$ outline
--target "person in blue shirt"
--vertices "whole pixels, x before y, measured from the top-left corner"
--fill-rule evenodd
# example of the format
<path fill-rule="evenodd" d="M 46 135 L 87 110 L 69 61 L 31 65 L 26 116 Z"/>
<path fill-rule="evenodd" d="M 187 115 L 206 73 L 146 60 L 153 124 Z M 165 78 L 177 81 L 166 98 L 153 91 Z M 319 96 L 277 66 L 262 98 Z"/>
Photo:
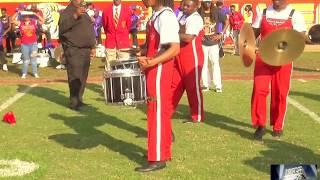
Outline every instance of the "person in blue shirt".
<path fill-rule="evenodd" d="M 138 48 L 138 41 L 137 37 L 138 31 L 138 24 L 140 17 L 135 13 L 136 9 L 136 6 L 134 5 L 132 6 L 131 7 L 131 14 L 132 12 L 131 19 L 131 24 L 130 33 L 132 37 L 132 48 Z"/>

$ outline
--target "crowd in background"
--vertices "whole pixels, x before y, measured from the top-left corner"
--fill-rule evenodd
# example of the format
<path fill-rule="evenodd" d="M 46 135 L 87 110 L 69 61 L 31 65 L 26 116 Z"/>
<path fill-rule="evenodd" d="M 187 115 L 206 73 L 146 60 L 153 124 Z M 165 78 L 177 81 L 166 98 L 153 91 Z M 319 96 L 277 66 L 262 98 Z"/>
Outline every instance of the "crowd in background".
<path fill-rule="evenodd" d="M 34 3 L 28 6 L 21 4 L 16 8 L 16 12 L 13 14 L 8 14 L 6 8 L 1 8 L 0 37 L 1 44 L 0 45 L 0 62 L 3 70 L 8 72 L 7 58 L 12 56 L 14 52 L 22 52 L 23 67 L 22 78 L 24 78 L 24 74 L 26 73 L 28 65 L 31 62 L 33 69 L 33 73 L 35 77 L 38 77 L 35 60 L 35 52 L 40 52 L 40 49 L 54 48 L 49 28 L 43 24 L 44 14 L 41 10 L 37 8 L 37 4 Z M 238 41 L 240 28 L 244 22 L 251 24 L 254 14 L 251 5 L 246 5 L 243 13 L 236 11 L 236 7 L 232 5 L 229 7 L 225 6 L 221 1 L 217 1 L 214 3 L 210 0 L 213 6 L 218 8 L 218 9 L 228 20 L 228 29 L 223 39 L 227 36 L 232 38 L 235 46 L 233 55 L 239 55 L 239 49 L 237 45 Z M 96 37 L 97 46 L 103 46 L 101 35 L 103 33 L 102 16 L 102 11 L 96 8 L 93 3 L 86 3 L 87 13 L 92 19 L 93 24 Z M 130 33 L 132 41 L 132 48 L 138 48 L 139 46 L 137 35 L 141 17 L 135 13 L 137 6 L 134 5 L 129 8 L 132 10 Z M 26 19 L 31 22 L 35 28 L 33 32 L 32 40 L 26 40 L 31 41 L 26 43 L 34 46 L 26 46 L 25 38 L 23 38 L 24 32 L 21 26 L 21 22 L 25 22 Z M 182 15 L 181 7 L 178 7 L 175 11 L 177 17 Z M 218 32 L 222 32 L 223 28 L 223 22 L 218 22 Z M 26 11 L 33 12 L 33 14 L 28 16 L 23 14 Z M 221 40 L 220 47 L 220 54 L 222 49 L 223 40 Z M 16 40 L 20 38 L 20 42 Z M 62 66 L 64 62 L 60 62 Z"/>

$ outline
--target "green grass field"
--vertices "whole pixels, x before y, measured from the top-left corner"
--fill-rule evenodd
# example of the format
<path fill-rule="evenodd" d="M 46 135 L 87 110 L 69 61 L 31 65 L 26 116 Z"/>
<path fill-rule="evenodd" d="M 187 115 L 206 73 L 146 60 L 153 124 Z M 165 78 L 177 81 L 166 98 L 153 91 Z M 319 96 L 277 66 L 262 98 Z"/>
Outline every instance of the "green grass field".
<path fill-rule="evenodd" d="M 176 142 L 172 145 L 173 158 L 165 170 L 144 174 L 134 172 L 134 168 L 147 162 L 142 155 L 146 152 L 146 138 L 136 137 L 146 135 L 146 126 L 145 105 L 140 105 L 136 109 L 105 104 L 100 84 L 88 84 L 84 100 L 91 105 L 86 107 L 79 112 L 72 111 L 67 108 L 68 100 L 68 92 L 67 85 L 62 83 L 50 84 L 41 84 L 34 88 L 11 106 L 1 112 L 14 111 L 18 122 L 14 127 L 4 123 L 0 123 L 0 160 L 18 159 L 38 163 L 40 169 L 21 177 L 12 177 L 8 179 L 202 179 L 269 179 L 270 164 L 283 163 L 305 163 L 320 164 L 320 124 L 293 106 L 289 104 L 285 122 L 284 136 L 279 140 L 273 139 L 269 131 L 265 136 L 263 144 L 253 141 L 250 117 L 250 101 L 252 86 L 252 80 L 243 81 L 229 80 L 223 82 L 224 90 L 222 94 L 218 94 L 212 91 L 204 93 L 205 115 L 205 123 L 199 124 L 184 124 L 183 121 L 189 118 L 188 107 L 186 97 L 183 98 L 173 118 L 173 127 L 176 137 Z M 308 80 L 304 83 L 293 79 L 290 97 L 320 116 L 320 79 Z M 311 61 L 297 61 L 295 73 L 320 73 L 315 71 L 314 67 L 320 67 L 320 61 L 315 59 L 320 53 L 306 53 L 303 57 Z M 221 64 L 225 74 L 240 73 L 251 75 L 251 69 L 245 69 L 241 67 L 239 61 L 233 57 L 226 57 Z M 28 85 L 8 85 L 0 84 L 0 105 L 10 97 L 24 90 Z M 48 77 L 57 77 L 52 72 L 65 73 L 48 68 L 40 70 Z M 96 60 L 92 70 L 92 75 L 98 75 L 100 64 Z M 13 73 L 5 74 L 1 72 L 1 77 L 16 78 L 17 74 Z"/>

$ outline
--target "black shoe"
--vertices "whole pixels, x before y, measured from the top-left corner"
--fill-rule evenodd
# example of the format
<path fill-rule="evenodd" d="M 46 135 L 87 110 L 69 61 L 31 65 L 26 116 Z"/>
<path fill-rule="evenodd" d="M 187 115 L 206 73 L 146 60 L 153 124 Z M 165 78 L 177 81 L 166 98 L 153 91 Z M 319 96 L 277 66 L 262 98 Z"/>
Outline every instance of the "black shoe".
<path fill-rule="evenodd" d="M 79 103 L 80 104 L 77 98 L 72 98 L 71 97 L 70 102 L 69 108 L 73 110 L 77 111 L 81 110 L 80 109 Z"/>
<path fill-rule="evenodd" d="M 175 136 L 173 131 L 171 132 L 172 138 L 171 137 L 172 143 L 175 142 Z"/>
<path fill-rule="evenodd" d="M 78 106 L 80 107 L 85 106 L 89 106 L 89 104 L 84 103 L 81 101 L 80 100 Z"/>
<path fill-rule="evenodd" d="M 272 136 L 276 138 L 280 138 L 283 134 L 283 131 L 281 130 L 277 131 L 275 129 L 272 133 Z"/>
<path fill-rule="evenodd" d="M 70 109 L 75 111 L 79 111 L 80 109 L 78 105 L 70 105 L 69 107 Z"/>
<path fill-rule="evenodd" d="M 164 161 L 159 161 L 155 162 L 151 162 L 147 165 L 146 166 L 138 167 L 135 169 L 135 171 L 140 172 L 147 172 L 156 171 L 162 169 L 166 167 L 166 162 Z"/>
<path fill-rule="evenodd" d="M 256 130 L 254 134 L 254 139 L 260 141 L 262 141 L 262 138 L 265 133 L 265 128 L 261 126 L 259 126 Z"/>

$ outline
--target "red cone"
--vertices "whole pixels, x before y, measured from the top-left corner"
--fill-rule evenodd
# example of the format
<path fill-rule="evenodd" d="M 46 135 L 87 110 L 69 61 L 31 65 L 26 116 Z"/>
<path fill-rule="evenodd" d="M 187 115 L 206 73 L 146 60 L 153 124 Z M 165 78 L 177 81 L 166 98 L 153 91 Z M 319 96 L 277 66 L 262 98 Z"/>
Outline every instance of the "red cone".
<path fill-rule="evenodd" d="M 16 123 L 16 119 L 13 112 L 8 112 L 6 113 L 5 113 L 3 117 L 3 121 L 12 125 L 14 125 Z"/>

